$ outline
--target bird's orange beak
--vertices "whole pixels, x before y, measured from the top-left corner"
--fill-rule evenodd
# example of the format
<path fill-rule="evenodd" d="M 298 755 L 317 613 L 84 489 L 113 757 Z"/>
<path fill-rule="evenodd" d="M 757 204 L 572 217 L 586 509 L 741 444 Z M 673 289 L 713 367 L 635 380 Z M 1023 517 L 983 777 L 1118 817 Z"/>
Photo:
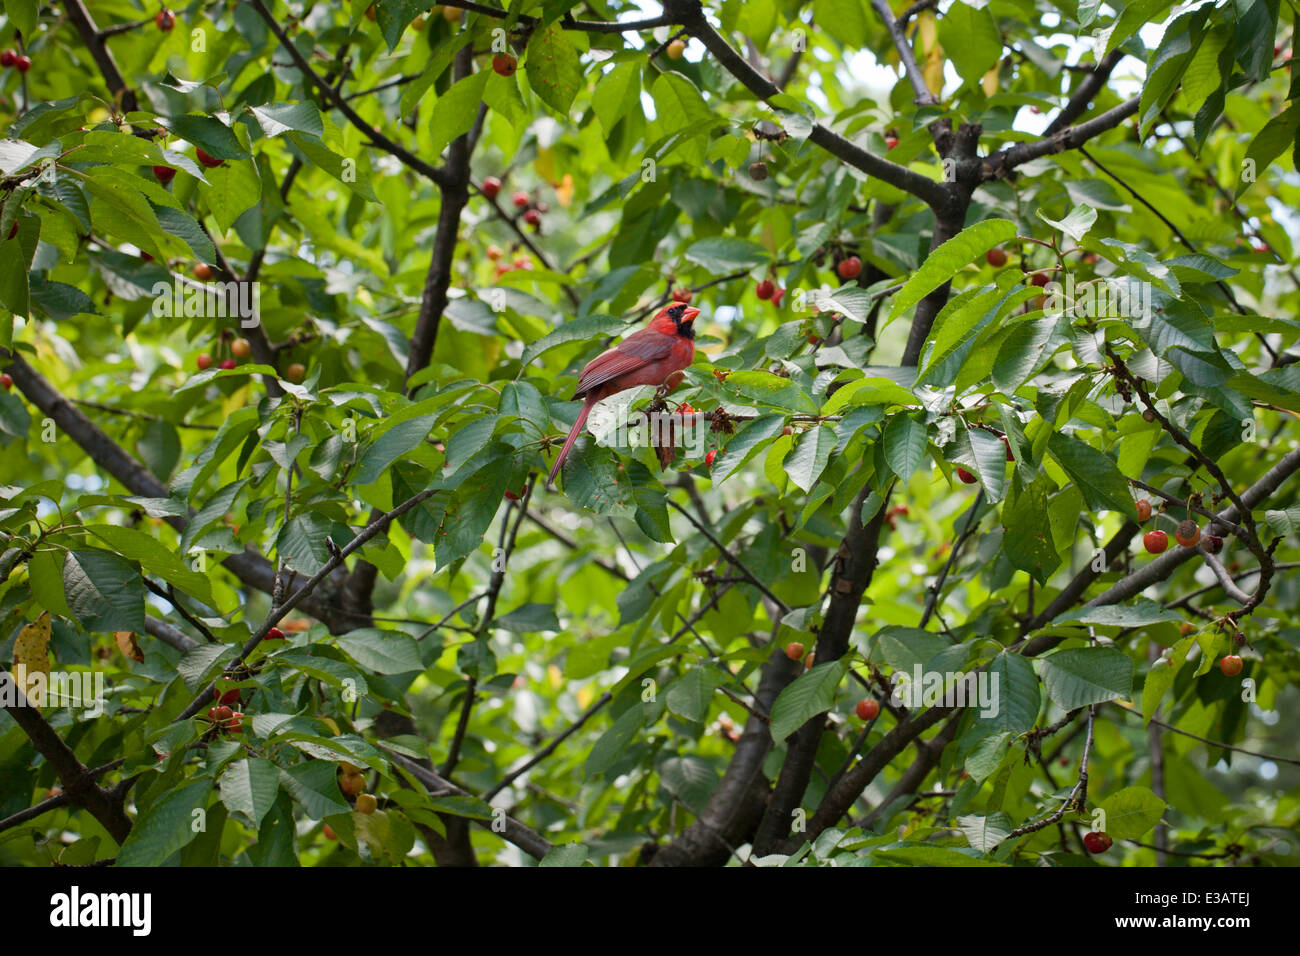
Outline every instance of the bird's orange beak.
<path fill-rule="evenodd" d="M 681 322 L 685 323 L 693 321 L 700 313 L 700 309 L 688 306 L 685 309 L 682 316 Z"/>

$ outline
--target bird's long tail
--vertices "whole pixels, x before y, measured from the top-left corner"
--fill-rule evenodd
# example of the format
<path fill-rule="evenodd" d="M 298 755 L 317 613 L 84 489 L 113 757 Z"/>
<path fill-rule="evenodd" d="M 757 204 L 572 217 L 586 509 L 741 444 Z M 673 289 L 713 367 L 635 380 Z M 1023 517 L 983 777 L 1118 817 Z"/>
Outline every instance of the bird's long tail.
<path fill-rule="evenodd" d="M 584 401 L 583 405 L 562 447 L 550 472 L 547 483 L 548 485 L 553 484 L 570 452 L 572 447 L 585 425 L 594 402 L 589 396 Z"/>

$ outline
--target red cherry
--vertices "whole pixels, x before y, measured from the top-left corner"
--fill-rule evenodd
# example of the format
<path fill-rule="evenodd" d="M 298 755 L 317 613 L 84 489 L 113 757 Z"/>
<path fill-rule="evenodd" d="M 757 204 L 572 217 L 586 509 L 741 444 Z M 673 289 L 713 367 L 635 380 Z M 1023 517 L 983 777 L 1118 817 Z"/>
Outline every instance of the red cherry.
<path fill-rule="evenodd" d="M 1180 522 L 1174 536 L 1181 546 L 1189 548 L 1195 547 L 1199 542 L 1201 538 L 1201 534 L 1199 526 L 1191 518 Z"/>
<path fill-rule="evenodd" d="M 1007 255 L 1005 251 L 999 247 L 995 247 L 986 253 L 986 260 L 988 264 L 996 268 L 1001 268 L 1007 263 Z"/>
<path fill-rule="evenodd" d="M 483 179 L 482 191 L 485 196 L 490 199 L 494 199 L 498 194 L 503 186 L 502 182 L 498 177 L 490 176 Z"/>
<path fill-rule="evenodd" d="M 1005 449 L 1005 457 L 1006 461 L 1011 462 L 1015 461 L 1015 457 L 1011 446 L 1008 437 L 1004 435 L 1001 439 Z"/>
<path fill-rule="evenodd" d="M 867 698 L 858 702 L 856 706 L 856 712 L 859 718 L 865 721 L 873 720 L 878 716 L 880 708 L 878 701 L 873 698 Z"/>
<path fill-rule="evenodd" d="M 11 390 L 13 383 L 12 377 L 7 373 L 0 373 L 0 387 L 7 391 Z"/>
<path fill-rule="evenodd" d="M 684 305 L 688 304 L 695 296 L 695 293 L 688 289 L 673 289 L 673 301 L 682 303 Z"/>
<path fill-rule="evenodd" d="M 196 363 L 197 368 L 201 371 L 206 370 L 211 367 L 213 361 L 211 356 L 206 353 L 202 353 L 197 356 Z"/>
<path fill-rule="evenodd" d="M 706 467 L 711 467 L 715 460 L 719 452 L 715 449 L 706 453 L 705 462 Z"/>
<path fill-rule="evenodd" d="M 222 705 L 212 707 L 208 712 L 209 719 L 216 723 L 223 723 L 233 717 L 234 713 L 229 706 Z"/>
<path fill-rule="evenodd" d="M 277 627 L 271 627 L 263 639 L 264 641 L 277 640 L 284 640 L 286 635 Z"/>
<path fill-rule="evenodd" d="M 1223 545 L 1223 538 L 1212 534 L 1204 534 L 1201 539 L 1201 544 L 1202 550 L 1209 554 L 1217 555 L 1222 551 Z"/>
<path fill-rule="evenodd" d="M 7 68 L 13 66 L 17 59 L 17 54 L 11 49 L 7 49 L 0 53 L 0 66 Z"/>
<path fill-rule="evenodd" d="M 757 297 L 763 300 L 768 300 L 772 298 L 776 288 L 774 282 L 769 279 L 763 279 L 758 282 L 756 286 L 756 293 Z"/>
<path fill-rule="evenodd" d="M 216 158 L 212 156 L 200 147 L 196 147 L 196 155 L 200 163 L 206 167 L 210 168 L 214 168 L 222 164 L 222 160 Z"/>
<path fill-rule="evenodd" d="M 1145 534 L 1143 538 L 1144 547 L 1150 554 L 1158 554 L 1164 552 L 1168 545 L 1168 535 L 1163 531 L 1159 530 L 1155 530 Z"/>
<path fill-rule="evenodd" d="M 234 358 L 226 358 L 219 363 L 219 368 L 223 370 L 228 370 L 235 369 L 238 364 Z"/>
<path fill-rule="evenodd" d="M 219 688 L 214 686 L 213 693 L 217 704 L 227 706 L 239 703 L 241 695 L 240 689 L 236 688 L 222 692 Z"/>
<path fill-rule="evenodd" d="M 170 182 L 174 177 L 177 171 L 170 167 L 164 166 L 158 166 L 156 165 L 151 168 L 155 176 L 161 183 L 166 184 Z"/>
<path fill-rule="evenodd" d="M 854 255 L 847 258 L 838 263 L 836 270 L 841 279 L 848 281 L 855 279 L 861 273 L 862 267 L 862 261 L 858 256 Z"/>
<path fill-rule="evenodd" d="M 493 57 L 492 64 L 494 71 L 500 75 L 505 77 L 509 77 L 514 75 L 518 67 L 517 60 L 513 55 L 505 54 L 498 54 Z"/>
<path fill-rule="evenodd" d="M 231 719 L 224 729 L 228 733 L 243 733 L 242 721 L 244 714 L 240 712 L 233 712 Z"/>
<path fill-rule="evenodd" d="M 495 262 L 501 259 L 504 254 L 503 250 L 495 244 L 490 244 L 485 251 L 488 259 Z"/>
<path fill-rule="evenodd" d="M 194 268 L 194 277 L 201 282 L 206 282 L 212 278 L 212 267 L 205 262 L 200 262 Z"/>
<path fill-rule="evenodd" d="M 785 646 L 785 654 L 790 660 L 795 661 L 802 659 L 805 651 L 805 645 L 799 642 L 791 642 Z"/>
<path fill-rule="evenodd" d="M 786 289 L 777 287 L 773 292 L 772 301 L 774 305 L 779 308 L 786 292 Z"/>
<path fill-rule="evenodd" d="M 155 17 L 155 22 L 159 30 L 166 32 L 171 31 L 174 25 L 175 19 L 171 11 L 164 8 L 157 13 Z"/>
<path fill-rule="evenodd" d="M 541 214 L 536 208 L 529 209 L 524 213 L 523 218 L 526 223 L 535 227 L 540 225 L 542 219 Z"/>
<path fill-rule="evenodd" d="M 523 208 L 528 206 L 532 200 L 526 191 L 519 190 L 514 193 L 512 197 L 512 202 L 516 208 Z"/>
<path fill-rule="evenodd" d="M 1243 668 L 1243 661 L 1241 657 L 1236 655 L 1229 655 L 1222 658 L 1219 663 L 1220 670 L 1225 676 L 1230 677 L 1235 676 L 1241 672 Z"/>
<path fill-rule="evenodd" d="M 1040 273 L 1042 272 L 1033 274 L 1030 280 L 1031 284 L 1038 287 L 1045 287 L 1049 280 L 1046 273 Z"/>
<path fill-rule="evenodd" d="M 1101 832 L 1091 831 L 1084 835 L 1083 842 L 1085 847 L 1090 853 L 1097 854 L 1104 852 L 1113 845 L 1113 841 L 1108 834 Z"/>
<path fill-rule="evenodd" d="M 28 56 L 24 55 L 20 55 L 16 59 L 14 64 L 20 73 L 25 74 L 30 69 L 32 62 Z"/>
<path fill-rule="evenodd" d="M 977 483 L 978 479 L 974 474 L 962 467 L 958 467 L 956 472 L 959 478 L 963 483 L 970 484 Z"/>
<path fill-rule="evenodd" d="M 899 141 L 898 137 L 892 133 L 883 137 L 888 150 L 892 150 L 898 145 Z"/>
<path fill-rule="evenodd" d="M 1151 517 L 1152 511 L 1152 507 L 1149 501 L 1142 499 L 1135 502 L 1136 512 L 1140 523 L 1144 523 Z"/>

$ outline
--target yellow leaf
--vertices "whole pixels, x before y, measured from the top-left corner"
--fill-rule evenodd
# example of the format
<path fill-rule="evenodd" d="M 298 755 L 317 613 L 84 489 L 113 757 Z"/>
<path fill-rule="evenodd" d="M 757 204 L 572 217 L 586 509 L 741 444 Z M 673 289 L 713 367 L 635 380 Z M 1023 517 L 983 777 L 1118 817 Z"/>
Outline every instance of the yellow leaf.
<path fill-rule="evenodd" d="M 559 183 L 555 184 L 555 189 L 558 200 L 561 206 L 566 208 L 571 205 L 575 191 L 575 184 L 572 174 L 566 173 Z"/>
<path fill-rule="evenodd" d="M 132 631 L 115 631 L 114 636 L 119 650 L 125 657 L 138 663 L 144 663 L 144 655 Z"/>
<path fill-rule="evenodd" d="M 13 655 L 13 674 L 15 681 L 33 706 L 39 708 L 43 705 L 49 681 L 50 665 L 48 647 L 51 635 L 51 625 L 49 611 L 44 611 L 35 622 L 24 627 L 15 641 Z"/>
<path fill-rule="evenodd" d="M 999 86 L 999 66 L 995 66 L 986 73 L 982 79 L 982 87 L 985 94 L 989 96 L 993 95 L 998 92 Z"/>
<path fill-rule="evenodd" d="M 943 76 L 945 59 L 943 49 L 938 43 L 937 28 L 937 19 L 932 11 L 927 10 L 918 17 L 918 32 L 924 54 L 924 61 L 922 65 L 922 73 L 928 89 L 937 96 L 941 93 L 944 80 Z"/>
<path fill-rule="evenodd" d="M 542 179 L 549 181 L 555 181 L 555 159 L 554 150 L 549 147 L 538 148 L 535 163 L 535 167 L 538 174 Z"/>

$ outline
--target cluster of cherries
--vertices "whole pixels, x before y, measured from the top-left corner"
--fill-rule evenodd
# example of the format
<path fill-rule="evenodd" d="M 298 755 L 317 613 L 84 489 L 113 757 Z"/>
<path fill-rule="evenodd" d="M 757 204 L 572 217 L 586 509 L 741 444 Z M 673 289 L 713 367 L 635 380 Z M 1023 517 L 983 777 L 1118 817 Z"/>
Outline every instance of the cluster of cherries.
<path fill-rule="evenodd" d="M 24 54 L 20 54 L 11 49 L 7 49 L 0 53 L 0 66 L 5 68 L 14 67 L 21 73 L 25 73 L 30 69 L 32 62 L 30 58 Z"/>
<path fill-rule="evenodd" d="M 1209 533 L 1203 534 L 1195 521 L 1189 518 L 1179 523 L 1175 532 L 1175 539 L 1179 545 L 1188 548 L 1194 548 L 1199 544 L 1206 553 L 1216 555 L 1222 551 L 1224 538 Z M 1146 533 L 1143 538 L 1143 544 L 1146 551 L 1152 554 L 1162 554 L 1168 547 L 1168 534 L 1161 530 L 1153 530 Z M 1144 523 L 1152 516 L 1152 508 L 1150 502 L 1138 499 L 1135 506 L 1140 523 Z"/>

